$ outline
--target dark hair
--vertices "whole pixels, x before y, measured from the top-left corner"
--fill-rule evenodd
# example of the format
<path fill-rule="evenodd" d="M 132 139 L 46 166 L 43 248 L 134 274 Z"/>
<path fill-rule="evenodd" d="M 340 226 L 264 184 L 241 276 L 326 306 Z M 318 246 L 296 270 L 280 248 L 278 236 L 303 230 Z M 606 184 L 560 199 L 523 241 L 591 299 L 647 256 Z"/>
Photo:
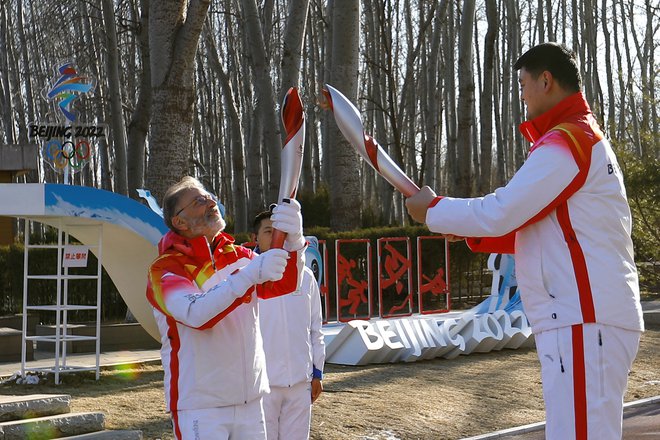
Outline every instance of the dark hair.
<path fill-rule="evenodd" d="M 552 42 L 546 42 L 533 47 L 518 58 L 514 65 L 514 70 L 519 70 L 523 68 L 536 77 L 545 71 L 549 71 L 562 88 L 574 92 L 578 92 L 582 86 L 582 81 L 580 71 L 576 54 L 565 45 Z"/>
<path fill-rule="evenodd" d="M 256 215 L 253 221 L 253 230 L 254 234 L 257 234 L 261 225 L 261 222 L 266 219 L 270 219 L 272 215 L 272 211 L 270 210 L 266 210 Z"/>
<path fill-rule="evenodd" d="M 172 223 L 172 218 L 174 217 L 175 209 L 182 193 L 183 192 L 189 189 L 198 188 L 205 191 L 205 189 L 201 182 L 190 176 L 185 176 L 178 182 L 168 188 L 163 198 L 163 218 L 165 223 L 169 229 L 175 232 L 178 232 Z"/>

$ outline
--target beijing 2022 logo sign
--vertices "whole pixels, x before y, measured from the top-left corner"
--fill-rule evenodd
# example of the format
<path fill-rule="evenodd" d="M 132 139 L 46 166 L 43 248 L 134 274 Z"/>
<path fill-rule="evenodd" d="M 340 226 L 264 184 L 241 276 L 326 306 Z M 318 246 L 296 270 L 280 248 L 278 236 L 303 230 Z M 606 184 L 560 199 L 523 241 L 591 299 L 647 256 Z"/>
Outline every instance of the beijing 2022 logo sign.
<path fill-rule="evenodd" d="M 81 170 L 94 156 L 95 146 L 100 138 L 106 138 L 108 127 L 104 124 L 89 124 L 79 122 L 77 113 L 72 107 L 73 103 L 82 96 L 92 94 L 95 88 L 95 79 L 80 75 L 73 62 L 66 62 L 56 67 L 56 77 L 41 91 L 44 98 L 53 103 L 59 121 L 50 121 L 46 123 L 32 123 L 29 127 L 29 137 L 40 144 L 43 159 L 52 166 L 55 171 L 65 174 L 65 183 L 68 183 L 68 175 Z"/>

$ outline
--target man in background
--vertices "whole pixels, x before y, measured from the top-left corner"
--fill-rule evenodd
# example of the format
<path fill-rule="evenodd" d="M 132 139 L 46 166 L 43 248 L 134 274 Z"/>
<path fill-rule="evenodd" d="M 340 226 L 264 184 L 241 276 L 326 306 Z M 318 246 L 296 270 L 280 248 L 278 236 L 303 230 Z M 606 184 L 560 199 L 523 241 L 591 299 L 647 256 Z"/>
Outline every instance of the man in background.
<path fill-rule="evenodd" d="M 264 410 L 268 440 L 301 440 L 309 438 L 311 415 L 311 405 L 319 396 L 323 390 L 322 383 L 323 367 L 325 359 L 325 345 L 321 330 L 322 322 L 320 294 L 317 282 L 311 270 L 304 266 L 302 274 L 302 283 L 300 289 L 288 295 L 263 301 L 259 299 L 259 319 L 266 357 L 266 365 L 270 386 L 270 394 L 264 395 Z M 269 252 L 272 238 L 273 224 L 271 211 L 265 211 L 257 215 L 253 223 L 253 239 L 257 244 L 256 252 Z"/>

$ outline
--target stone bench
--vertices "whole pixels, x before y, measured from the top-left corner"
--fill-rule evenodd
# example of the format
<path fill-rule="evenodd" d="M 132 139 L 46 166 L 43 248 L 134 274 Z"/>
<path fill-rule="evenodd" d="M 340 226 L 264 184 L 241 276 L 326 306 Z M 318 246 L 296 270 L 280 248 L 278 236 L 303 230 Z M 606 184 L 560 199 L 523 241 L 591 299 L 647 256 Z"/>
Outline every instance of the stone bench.
<path fill-rule="evenodd" d="M 0 327 L 6 327 L 16 329 L 22 331 L 23 325 L 23 319 L 22 314 L 16 314 L 12 315 L 8 315 L 0 316 Z M 36 330 L 36 326 L 38 322 L 38 315 L 29 313 L 27 316 L 27 335 L 34 335 Z"/>
<path fill-rule="evenodd" d="M 22 352 L 22 348 L 21 344 L 22 340 L 22 331 L 13 328 L 5 327 L 0 327 L 0 362 L 12 362 L 21 361 Z M 27 346 L 26 357 L 27 361 L 33 360 L 33 346 L 32 341 L 26 341 L 26 348 Z"/>
<path fill-rule="evenodd" d="M 160 342 L 153 339 L 139 323 L 120 323 L 118 324 L 102 324 L 100 331 L 100 350 L 103 352 L 142 349 L 156 349 L 160 348 Z M 92 340 L 84 341 L 67 342 L 67 353 L 88 353 L 96 351 L 96 342 Z M 95 336 L 96 332 L 96 328 L 95 324 L 68 324 L 67 329 L 67 334 L 79 336 Z M 37 336 L 55 335 L 55 325 L 37 325 L 36 330 Z M 37 350 L 41 351 L 54 352 L 55 343 L 46 341 L 37 341 Z"/>

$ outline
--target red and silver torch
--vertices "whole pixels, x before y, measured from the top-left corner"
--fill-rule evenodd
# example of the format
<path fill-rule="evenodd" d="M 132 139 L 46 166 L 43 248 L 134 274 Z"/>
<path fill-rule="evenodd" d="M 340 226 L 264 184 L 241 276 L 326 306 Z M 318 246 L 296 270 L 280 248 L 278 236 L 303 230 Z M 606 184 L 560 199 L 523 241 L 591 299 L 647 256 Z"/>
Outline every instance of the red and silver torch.
<path fill-rule="evenodd" d="M 298 187 L 299 178 L 301 171 L 304 148 L 305 130 L 303 107 L 297 88 L 292 87 L 287 91 L 282 104 L 281 115 L 286 135 L 286 139 L 283 145 L 281 159 L 281 166 L 280 187 L 278 199 L 278 203 L 282 203 L 285 198 L 295 198 Z M 286 235 L 284 232 L 274 229 L 272 237 L 271 248 L 282 248 Z"/>
<path fill-rule="evenodd" d="M 334 115 L 337 125 L 344 136 L 353 146 L 357 151 L 374 169 L 407 198 L 419 192 L 419 188 L 400 168 L 382 148 L 374 138 L 365 133 L 359 112 L 355 106 L 340 92 L 331 86 L 326 84 L 323 92 Z"/>

